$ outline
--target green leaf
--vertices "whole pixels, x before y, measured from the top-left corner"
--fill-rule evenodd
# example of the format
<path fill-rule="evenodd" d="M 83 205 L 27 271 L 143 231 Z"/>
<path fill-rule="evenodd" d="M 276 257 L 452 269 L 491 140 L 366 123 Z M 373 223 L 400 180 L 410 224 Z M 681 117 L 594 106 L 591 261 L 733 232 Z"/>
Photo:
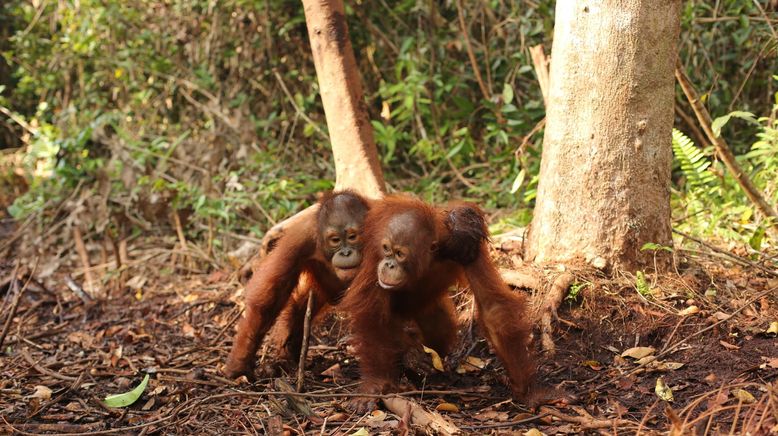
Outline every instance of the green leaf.
<path fill-rule="evenodd" d="M 138 400 L 146 388 L 149 378 L 149 374 L 146 374 L 144 378 L 140 384 L 130 391 L 125 393 L 106 396 L 104 403 L 107 407 L 115 408 L 124 407 L 131 405 Z"/>
<path fill-rule="evenodd" d="M 714 136 L 719 137 L 721 133 L 721 129 L 727 124 L 732 117 L 743 119 L 750 122 L 754 123 L 758 123 L 758 122 L 754 114 L 744 111 L 734 111 L 726 115 L 716 118 L 713 122 L 711 126 Z"/>
<path fill-rule="evenodd" d="M 509 83 L 505 83 L 502 94 L 502 98 L 504 103 L 507 104 L 512 102 L 514 98 L 514 91 L 512 87 Z"/>
<path fill-rule="evenodd" d="M 513 183 L 511 188 L 510 193 L 513 194 L 517 192 L 521 186 L 525 178 L 526 174 L 526 173 L 525 169 L 521 169 L 517 175 Z"/>
<path fill-rule="evenodd" d="M 671 252 L 673 251 L 672 247 L 667 246 L 650 242 L 647 242 L 649 243 L 645 243 L 641 248 L 641 251 L 651 250 L 654 251 L 662 250 L 666 251 Z"/>

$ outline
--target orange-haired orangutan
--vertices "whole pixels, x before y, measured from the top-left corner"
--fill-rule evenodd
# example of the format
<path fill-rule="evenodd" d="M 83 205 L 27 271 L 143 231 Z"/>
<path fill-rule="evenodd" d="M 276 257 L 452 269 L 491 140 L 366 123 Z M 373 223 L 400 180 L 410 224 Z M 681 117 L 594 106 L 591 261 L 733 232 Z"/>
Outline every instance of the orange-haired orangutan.
<path fill-rule="evenodd" d="M 246 312 L 238 327 L 231 352 L 224 369 L 224 374 L 232 379 L 241 375 L 253 378 L 257 350 L 266 334 L 283 310 L 278 342 L 283 346 L 282 357 L 294 357 L 299 355 L 308 290 L 314 293 L 313 316 L 328 305 L 335 305 L 340 301 L 343 292 L 355 276 L 362 259 L 361 244 L 361 235 L 364 218 L 371 204 L 358 194 L 348 191 L 326 194 L 319 200 L 320 206 L 315 223 L 303 222 L 286 230 L 272 251 L 262 260 L 246 286 Z M 305 284 L 297 289 L 298 283 Z"/>
<path fill-rule="evenodd" d="M 391 196 L 372 206 L 366 215 L 363 236 L 363 262 L 340 307 L 350 316 L 362 375 L 361 393 L 376 394 L 391 392 L 399 375 L 399 361 L 404 350 L 402 330 L 407 323 L 417 323 L 425 343 L 443 354 L 449 351 L 456 331 L 448 288 L 457 282 L 465 281 L 473 291 L 482 329 L 506 369 L 514 395 L 519 398 L 525 398 L 535 368 L 528 348 L 530 337 L 530 321 L 526 312 L 526 296 L 512 292 L 500 277 L 488 254 L 487 230 L 481 212 L 473 206 L 460 205 L 450 209 L 432 207 L 419 200 L 403 196 Z M 359 397 L 349 402 L 349 407 L 358 412 L 364 412 L 377 406 L 374 398 Z"/>

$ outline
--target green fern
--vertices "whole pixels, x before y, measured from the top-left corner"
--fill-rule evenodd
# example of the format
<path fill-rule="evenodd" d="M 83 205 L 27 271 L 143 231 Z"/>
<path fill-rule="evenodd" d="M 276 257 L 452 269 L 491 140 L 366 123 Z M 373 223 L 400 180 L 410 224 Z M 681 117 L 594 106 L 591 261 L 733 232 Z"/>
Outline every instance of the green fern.
<path fill-rule="evenodd" d="M 712 163 L 706 157 L 702 150 L 695 145 L 692 140 L 676 129 L 672 130 L 672 147 L 674 155 L 686 179 L 687 187 L 688 191 L 694 191 L 701 190 L 710 193 L 715 183 L 715 176 L 708 169 Z"/>

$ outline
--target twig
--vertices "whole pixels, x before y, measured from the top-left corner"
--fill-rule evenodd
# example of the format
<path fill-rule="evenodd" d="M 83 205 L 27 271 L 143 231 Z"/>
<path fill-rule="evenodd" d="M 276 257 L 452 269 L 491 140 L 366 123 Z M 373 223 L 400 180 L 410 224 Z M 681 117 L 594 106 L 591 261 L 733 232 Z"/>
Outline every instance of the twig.
<path fill-rule="evenodd" d="M 684 93 L 691 105 L 705 133 L 725 165 L 735 178 L 748 197 L 766 218 L 771 220 L 771 227 L 778 232 L 778 214 L 759 191 L 736 161 L 735 157 L 725 140 L 720 136 L 713 135 L 712 126 L 712 120 L 707 110 L 702 104 L 697 93 L 689 79 L 684 72 L 681 63 L 677 61 L 675 72 L 676 77 Z"/>
<path fill-rule="evenodd" d="M 304 320 L 302 344 L 298 363 L 296 389 L 297 392 L 301 392 L 303 387 L 304 379 L 305 362 L 308 350 L 311 327 L 312 307 L 314 303 L 314 298 L 315 298 L 313 290 L 311 289 L 308 296 Z"/>
<path fill-rule="evenodd" d="M 51 406 L 59 402 L 68 394 L 72 391 L 77 390 L 81 385 L 85 376 L 86 372 L 82 372 L 74 382 L 60 394 L 56 397 L 50 400 L 44 404 L 33 413 L 26 418 L 30 419 L 38 415 L 47 409 Z"/>
<path fill-rule="evenodd" d="M 67 286 L 71 291 L 75 294 L 86 304 L 91 303 L 92 299 L 72 278 L 70 275 L 65 275 L 64 279 Z"/>
<path fill-rule="evenodd" d="M 1 349 L 10 327 L 10 325 L 15 315 L 21 300 L 21 295 L 24 288 L 17 291 L 18 285 L 17 275 L 20 263 L 17 259 L 17 261 L 10 277 L 10 281 L 9 294 L 14 294 L 14 300 L 11 306 L 3 327 L 2 333 L 0 333 L 0 349 Z"/>
<path fill-rule="evenodd" d="M 538 414 L 527 418 L 515 421 L 471 426 L 461 426 L 460 429 L 465 430 L 481 430 L 511 427 L 524 424 L 538 420 L 545 417 L 549 415 L 546 411 L 545 413 Z"/>
<path fill-rule="evenodd" d="M 72 229 L 73 237 L 77 251 L 81 261 L 87 286 L 89 289 L 90 296 L 93 296 L 96 291 L 93 278 L 91 273 L 91 269 L 88 256 L 82 235 L 78 226 L 74 225 Z"/>
<path fill-rule="evenodd" d="M 761 270 L 770 275 L 778 278 L 778 271 L 772 270 L 742 257 L 735 255 L 724 250 L 709 244 L 699 239 L 673 228 L 672 232 L 697 243 L 709 249 L 726 256 L 736 261 Z"/>
<path fill-rule="evenodd" d="M 490 100 L 490 93 L 483 81 L 480 73 L 475 55 L 472 48 L 465 21 L 462 4 L 461 0 L 456 0 L 459 22 L 463 35 L 467 53 L 478 84 L 483 96 L 485 100 Z"/>
<path fill-rule="evenodd" d="M 282 90 L 297 114 L 311 126 L 325 141 L 329 142 L 330 139 L 327 133 L 326 133 L 298 106 L 294 98 L 280 75 L 275 68 L 273 72 Z M 250 83 L 254 85 L 255 80 L 249 79 Z"/>
<path fill-rule="evenodd" d="M 35 362 L 31 356 L 26 348 L 21 348 L 20 353 L 24 360 L 34 369 L 40 373 L 58 379 L 72 382 L 77 380 L 77 377 L 67 376 L 59 373 L 42 366 Z"/>
<path fill-rule="evenodd" d="M 554 409 L 547 407 L 541 407 L 541 410 L 549 415 L 570 423 L 579 424 L 584 429 L 595 429 L 616 427 L 621 428 L 625 426 L 634 425 L 634 423 L 630 421 L 622 419 L 597 419 L 591 416 L 573 416 L 562 413 Z"/>

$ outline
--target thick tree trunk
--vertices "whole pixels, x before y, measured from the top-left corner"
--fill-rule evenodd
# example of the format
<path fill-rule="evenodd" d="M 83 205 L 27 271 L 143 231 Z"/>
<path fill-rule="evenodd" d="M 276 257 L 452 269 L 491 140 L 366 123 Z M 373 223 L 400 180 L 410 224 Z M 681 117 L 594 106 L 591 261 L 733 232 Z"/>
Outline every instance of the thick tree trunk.
<path fill-rule="evenodd" d="M 385 191 L 384 182 L 365 102 L 360 78 L 348 32 L 342 0 L 302 0 L 318 81 L 331 141 L 336 170 L 336 189 L 350 188 L 370 198 L 380 198 Z"/>
<path fill-rule="evenodd" d="M 674 91 L 674 73 L 680 24 L 681 0 L 569 0 L 557 2 L 551 65 L 550 90 L 537 200 L 524 258 L 541 263 L 588 263 L 598 268 L 634 270 L 652 262 L 653 253 L 639 250 L 647 242 L 672 244 L 669 197 Z"/>

